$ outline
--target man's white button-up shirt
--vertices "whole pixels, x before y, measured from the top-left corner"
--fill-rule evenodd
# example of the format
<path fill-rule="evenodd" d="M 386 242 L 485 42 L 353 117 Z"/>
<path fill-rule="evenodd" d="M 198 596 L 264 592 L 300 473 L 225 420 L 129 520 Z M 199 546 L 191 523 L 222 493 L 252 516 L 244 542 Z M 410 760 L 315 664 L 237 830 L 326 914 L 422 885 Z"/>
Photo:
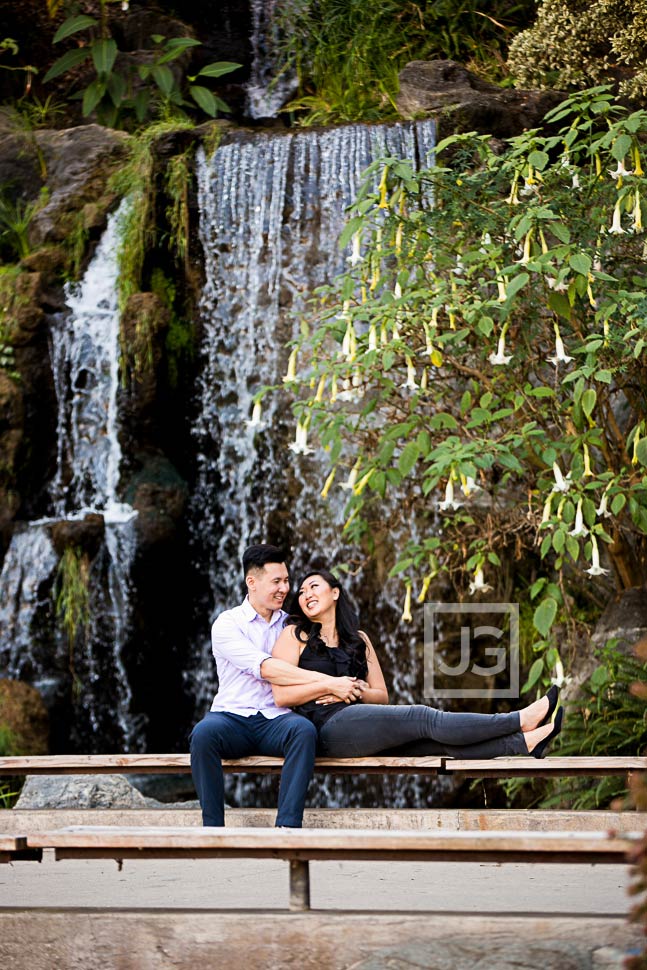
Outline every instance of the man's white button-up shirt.
<path fill-rule="evenodd" d="M 211 632 L 212 648 L 217 667 L 219 687 L 210 711 L 224 711 L 244 716 L 250 716 L 260 712 L 268 719 L 290 712 L 288 708 L 278 707 L 274 702 L 270 683 L 262 679 L 260 666 L 271 655 L 273 647 L 281 632 L 286 614 L 283 610 L 274 611 L 268 623 L 254 610 L 247 596 L 240 606 L 223 612 L 214 621 Z"/>

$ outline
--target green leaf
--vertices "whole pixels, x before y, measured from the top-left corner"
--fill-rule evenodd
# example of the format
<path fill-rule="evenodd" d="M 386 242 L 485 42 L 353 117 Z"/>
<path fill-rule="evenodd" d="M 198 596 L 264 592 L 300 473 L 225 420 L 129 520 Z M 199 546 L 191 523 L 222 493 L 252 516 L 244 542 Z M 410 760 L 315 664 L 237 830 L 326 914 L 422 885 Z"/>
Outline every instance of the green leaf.
<path fill-rule="evenodd" d="M 452 415 L 446 412 L 439 412 L 431 418 L 429 425 L 432 430 L 442 430 L 446 429 L 450 430 L 454 430 L 459 427 L 458 423 Z"/>
<path fill-rule="evenodd" d="M 118 73 L 112 73 L 108 79 L 107 84 L 107 89 L 113 103 L 116 108 L 119 108 L 126 94 L 127 90 L 126 82 L 122 75 Z"/>
<path fill-rule="evenodd" d="M 533 625 L 545 639 L 549 633 L 556 616 L 558 605 L 555 599 L 549 596 L 544 599 L 539 605 L 535 611 L 533 618 Z"/>
<path fill-rule="evenodd" d="M 611 372 L 607 370 L 600 370 L 595 372 L 594 379 L 604 383 L 609 384 L 612 382 L 613 376 Z"/>
<path fill-rule="evenodd" d="M 510 301 L 515 294 L 527 284 L 530 278 L 529 273 L 521 273 L 512 279 L 507 285 L 507 301 Z"/>
<path fill-rule="evenodd" d="M 216 116 L 217 110 L 217 105 L 214 96 L 210 90 L 202 86 L 193 85 L 189 87 L 189 92 L 195 101 L 203 111 L 212 117 Z"/>
<path fill-rule="evenodd" d="M 647 438 L 642 438 L 636 446 L 635 450 L 635 454 L 638 461 L 645 467 L 647 467 Z"/>
<path fill-rule="evenodd" d="M 537 595 L 541 592 L 547 581 L 546 577 L 539 577 L 532 585 L 529 591 L 529 595 L 531 600 L 535 599 Z"/>
<path fill-rule="evenodd" d="M 568 298 L 562 293 L 552 291 L 548 297 L 548 303 L 550 308 L 561 317 L 566 320 L 570 320 L 571 314 L 571 307 Z"/>
<path fill-rule="evenodd" d="M 572 269 L 576 272 L 587 277 L 587 280 L 592 267 L 592 259 L 585 253 L 574 253 L 569 259 L 569 263 Z"/>
<path fill-rule="evenodd" d="M 549 160 L 549 156 L 546 152 L 539 150 L 535 150 L 529 154 L 528 159 L 529 164 L 539 171 L 543 171 Z"/>
<path fill-rule="evenodd" d="M 590 679 L 591 686 L 597 691 L 608 683 L 609 679 L 609 674 L 605 666 L 599 666 L 592 672 Z"/>
<path fill-rule="evenodd" d="M 581 401 L 581 408 L 588 419 L 590 417 L 594 409 L 597 399 L 597 394 L 595 389 L 589 388 L 582 394 Z"/>
<path fill-rule="evenodd" d="M 618 493 L 613 499 L 611 503 L 611 510 L 613 514 L 617 516 L 621 512 L 624 507 L 626 503 L 626 497 L 623 493 Z"/>
<path fill-rule="evenodd" d="M 404 559 L 400 560 L 393 566 L 388 575 L 388 578 L 392 578 L 397 575 L 401 573 L 410 567 L 413 563 L 413 558 L 409 557 Z"/>
<path fill-rule="evenodd" d="M 472 403 L 472 396 L 469 390 L 466 390 L 463 394 L 461 398 L 460 407 L 461 414 L 465 415 L 470 408 Z"/>
<path fill-rule="evenodd" d="M 101 100 L 106 92 L 106 84 L 98 79 L 96 79 L 84 90 L 82 105 L 82 113 L 85 117 L 94 110 Z"/>
<path fill-rule="evenodd" d="M 43 83 L 46 83 L 53 79 L 77 66 L 87 59 L 90 55 L 90 48 L 79 48 L 67 52 L 54 63 L 43 79 Z"/>
<path fill-rule="evenodd" d="M 339 238 L 339 248 L 344 249 L 350 242 L 354 234 L 363 227 L 364 221 L 362 217 L 352 217 L 346 224 Z"/>
<path fill-rule="evenodd" d="M 529 691 L 537 682 L 542 674 L 544 667 L 544 660 L 540 657 L 534 661 L 530 669 L 527 680 L 521 689 L 522 694 Z"/>
<path fill-rule="evenodd" d="M 555 221 L 551 223 L 550 230 L 559 240 L 565 244 L 570 244 L 570 233 L 567 227 L 563 223 Z"/>
<path fill-rule="evenodd" d="M 92 57 L 97 73 L 106 75 L 110 73 L 114 64 L 118 51 L 117 45 L 115 41 L 111 39 L 104 39 L 96 42 L 92 45 Z"/>
<path fill-rule="evenodd" d="M 170 68 L 165 65 L 156 65 L 153 68 L 151 73 L 155 82 L 165 96 L 169 96 L 175 84 L 174 76 Z"/>
<path fill-rule="evenodd" d="M 143 122 L 147 114 L 150 101 L 150 92 L 148 89 L 144 88 L 137 93 L 134 99 L 134 106 L 137 119 L 140 123 Z"/>
<path fill-rule="evenodd" d="M 97 25 L 98 21 L 90 16 L 83 15 L 79 15 L 68 18 L 59 28 L 56 32 L 53 39 L 53 43 L 57 43 L 67 38 L 77 32 Z"/>
<path fill-rule="evenodd" d="M 387 372 L 390 370 L 393 365 L 395 359 L 395 355 L 392 351 L 388 350 L 384 352 L 382 358 L 384 371 Z"/>
<path fill-rule="evenodd" d="M 243 66 L 242 64 L 233 62 L 214 62 L 201 69 L 196 77 L 210 77 L 215 78 L 234 71 Z"/>
<path fill-rule="evenodd" d="M 552 543 L 553 547 L 557 553 L 561 553 L 564 548 L 565 544 L 566 533 L 561 529 L 554 531 Z"/>
<path fill-rule="evenodd" d="M 406 444 L 399 457 L 398 462 L 398 468 L 403 477 L 409 474 L 417 462 L 420 453 L 417 442 L 413 441 Z"/>
<path fill-rule="evenodd" d="M 573 561 L 576 563 L 579 557 L 580 549 L 579 544 L 576 538 L 567 534 L 566 539 L 566 548 Z"/>
<path fill-rule="evenodd" d="M 620 134 L 613 143 L 611 150 L 611 156 L 619 161 L 623 160 L 632 146 L 632 139 L 630 135 L 624 134 Z"/>

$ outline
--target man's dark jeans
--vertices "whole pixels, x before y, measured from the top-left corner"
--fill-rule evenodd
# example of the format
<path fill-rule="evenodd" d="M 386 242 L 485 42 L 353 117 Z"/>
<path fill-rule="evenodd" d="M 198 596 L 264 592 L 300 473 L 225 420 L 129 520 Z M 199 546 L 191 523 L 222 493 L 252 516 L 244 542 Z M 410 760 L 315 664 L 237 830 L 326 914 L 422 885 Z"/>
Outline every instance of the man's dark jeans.
<path fill-rule="evenodd" d="M 310 721 L 298 714 L 290 713 L 268 719 L 260 713 L 247 717 L 227 712 L 210 712 L 194 728 L 190 737 L 191 763 L 193 779 L 202 809 L 204 826 L 224 826 L 224 783 L 221 759 L 235 759 L 257 754 L 284 758 L 279 791 L 277 826 L 301 827 L 307 788 L 313 772 L 317 737 L 316 729 Z"/>

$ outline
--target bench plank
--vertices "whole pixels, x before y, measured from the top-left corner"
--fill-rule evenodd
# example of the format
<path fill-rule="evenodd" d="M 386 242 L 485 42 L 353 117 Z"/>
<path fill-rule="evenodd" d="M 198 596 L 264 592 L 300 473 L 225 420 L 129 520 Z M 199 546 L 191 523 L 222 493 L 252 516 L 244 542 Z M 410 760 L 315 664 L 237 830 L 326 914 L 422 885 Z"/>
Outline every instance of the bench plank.
<path fill-rule="evenodd" d="M 503 861 L 606 862 L 623 863 L 632 844 L 640 837 L 640 833 L 611 834 L 603 832 L 450 831 L 285 829 L 75 826 L 68 828 L 28 835 L 28 845 L 33 848 L 54 848 L 58 858 L 82 857 L 107 858 L 127 858 L 197 856 L 299 859 L 341 859 Z"/>
<path fill-rule="evenodd" d="M 622 775 L 632 771 L 647 771 L 647 757 L 601 757 L 583 756 L 565 757 L 555 756 L 542 759 L 536 759 L 532 757 L 504 757 L 482 760 L 468 760 L 444 758 L 442 773 L 472 777 L 489 777 L 498 778 L 531 776 L 538 777 L 571 776 L 583 775 L 594 777 L 599 776 Z"/>
<path fill-rule="evenodd" d="M 377 756 L 364 758 L 316 758 L 315 771 L 320 773 L 349 774 L 400 774 L 405 773 L 423 775 L 449 774 L 457 776 L 502 778 L 531 776 L 535 777 L 624 775 L 633 771 L 647 771 L 647 757 L 561 757 L 557 756 L 540 759 L 529 757 L 504 757 L 485 760 L 466 760 L 443 757 L 400 757 Z M 32 756 L 0 758 L 0 775 L 32 774 L 191 773 L 189 753 L 183 754 L 121 754 Z M 284 759 L 261 756 L 251 756 L 246 758 L 222 761 L 225 773 L 280 773 Z"/>
<path fill-rule="evenodd" d="M 27 836 L 0 833 L 0 863 L 9 863 L 21 859 L 33 859 L 40 860 L 42 853 L 40 849 L 28 849 L 27 840 Z"/>
<path fill-rule="evenodd" d="M 19 774 L 60 774 L 145 773 L 190 773 L 190 754 L 116 754 L 84 755 L 69 755 L 6 757 L 0 758 L 0 775 Z M 420 774 L 436 774 L 442 767 L 443 759 L 439 757 L 372 757 L 348 759 L 317 758 L 315 768 L 318 772 L 351 773 L 399 773 L 403 771 Z M 225 773 L 243 772 L 266 773 L 280 772 L 284 759 L 265 756 L 252 756 L 234 760 L 222 760 Z"/>

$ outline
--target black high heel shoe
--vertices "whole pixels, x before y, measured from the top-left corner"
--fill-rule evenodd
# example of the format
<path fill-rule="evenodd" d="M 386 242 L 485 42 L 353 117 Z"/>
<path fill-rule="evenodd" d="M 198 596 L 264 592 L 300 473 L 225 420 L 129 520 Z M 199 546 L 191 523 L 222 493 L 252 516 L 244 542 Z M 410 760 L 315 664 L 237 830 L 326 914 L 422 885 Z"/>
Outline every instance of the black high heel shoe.
<path fill-rule="evenodd" d="M 546 693 L 549 704 L 547 713 L 538 726 L 543 726 L 550 723 L 554 711 L 557 705 L 559 694 L 559 686 L 553 685 Z"/>
<path fill-rule="evenodd" d="M 536 745 L 530 753 L 534 758 L 544 758 L 544 753 L 550 742 L 550 741 L 560 733 L 562 725 L 564 709 L 560 708 L 555 717 L 552 731 L 541 741 Z"/>

